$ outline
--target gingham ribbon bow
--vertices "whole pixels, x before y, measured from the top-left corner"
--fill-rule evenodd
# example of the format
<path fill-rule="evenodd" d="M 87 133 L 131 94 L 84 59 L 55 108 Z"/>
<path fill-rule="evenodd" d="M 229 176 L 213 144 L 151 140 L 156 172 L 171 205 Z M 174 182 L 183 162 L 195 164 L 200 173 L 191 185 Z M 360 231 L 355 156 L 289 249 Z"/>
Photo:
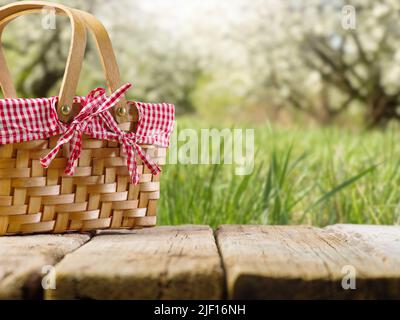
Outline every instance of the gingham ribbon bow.
<path fill-rule="evenodd" d="M 147 167 L 151 170 L 152 174 L 158 174 L 161 170 L 158 165 L 149 159 L 137 142 L 135 133 L 131 132 L 127 133 L 120 129 L 113 117 L 108 110 L 116 105 L 122 96 L 131 86 L 129 83 L 124 85 L 108 97 L 104 88 L 98 88 L 91 91 L 86 98 L 82 109 L 59 139 L 56 146 L 45 156 L 40 159 L 41 165 L 46 168 L 50 165 L 51 161 L 55 158 L 61 147 L 70 141 L 70 153 L 65 172 L 68 175 L 73 175 L 76 161 L 80 157 L 82 146 L 82 135 L 85 133 L 96 139 L 104 139 L 112 141 L 118 141 L 122 146 L 123 153 L 125 154 L 128 168 L 132 183 L 137 184 L 139 181 L 139 175 L 137 171 L 137 163 L 135 157 L 136 152 Z M 91 127 L 91 122 L 96 117 L 100 117 L 106 127 L 98 128 L 95 129 Z"/>

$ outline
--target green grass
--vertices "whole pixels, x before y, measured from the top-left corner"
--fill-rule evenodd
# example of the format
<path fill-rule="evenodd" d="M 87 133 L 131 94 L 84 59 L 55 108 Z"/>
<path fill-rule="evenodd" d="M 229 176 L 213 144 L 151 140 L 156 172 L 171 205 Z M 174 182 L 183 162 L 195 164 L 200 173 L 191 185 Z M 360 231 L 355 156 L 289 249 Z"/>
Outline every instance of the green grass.
<path fill-rule="evenodd" d="M 255 127 L 256 161 L 254 172 L 247 176 L 235 176 L 233 165 L 165 165 L 162 177 L 162 191 L 158 214 L 161 224 L 184 224 L 189 223 L 208 224 L 214 227 L 220 224 L 311 224 L 321 226 L 337 223 L 392 224 L 400 224 L 400 218 L 400 128 L 392 127 L 384 131 L 359 132 L 341 128 L 283 128 L 266 125 Z M 208 127 L 189 120 L 179 121 L 179 128 L 204 128 Z"/>

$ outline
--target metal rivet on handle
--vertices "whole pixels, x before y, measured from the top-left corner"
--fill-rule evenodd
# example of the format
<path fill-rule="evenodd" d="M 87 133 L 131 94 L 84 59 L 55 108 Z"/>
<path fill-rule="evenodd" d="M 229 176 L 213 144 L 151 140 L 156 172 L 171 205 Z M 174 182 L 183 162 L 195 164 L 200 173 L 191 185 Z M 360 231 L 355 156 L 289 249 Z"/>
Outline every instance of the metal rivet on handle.
<path fill-rule="evenodd" d="M 125 107 L 119 107 L 116 112 L 117 115 L 121 117 L 125 116 L 127 111 Z"/>
<path fill-rule="evenodd" d="M 61 110 L 61 113 L 65 116 L 69 115 L 71 111 L 71 107 L 68 105 L 63 105 L 60 110 Z"/>

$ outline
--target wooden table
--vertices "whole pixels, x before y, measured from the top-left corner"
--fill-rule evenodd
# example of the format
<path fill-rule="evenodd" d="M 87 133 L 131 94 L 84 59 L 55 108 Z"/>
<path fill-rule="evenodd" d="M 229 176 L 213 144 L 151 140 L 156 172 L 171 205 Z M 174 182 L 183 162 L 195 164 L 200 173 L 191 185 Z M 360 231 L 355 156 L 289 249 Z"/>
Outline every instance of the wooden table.
<path fill-rule="evenodd" d="M 208 226 L 189 225 L 185 226 L 165 226 L 148 229 L 128 231 L 103 231 L 91 236 L 87 234 L 19 236 L 0 237 L 0 299 L 209 299 L 308 299 L 331 298 L 348 299 L 381 298 L 400 299 L 400 226 L 340 225 L 329 226 L 323 229 L 307 226 L 272 226 L 226 225 L 219 227 L 215 232 Z"/>

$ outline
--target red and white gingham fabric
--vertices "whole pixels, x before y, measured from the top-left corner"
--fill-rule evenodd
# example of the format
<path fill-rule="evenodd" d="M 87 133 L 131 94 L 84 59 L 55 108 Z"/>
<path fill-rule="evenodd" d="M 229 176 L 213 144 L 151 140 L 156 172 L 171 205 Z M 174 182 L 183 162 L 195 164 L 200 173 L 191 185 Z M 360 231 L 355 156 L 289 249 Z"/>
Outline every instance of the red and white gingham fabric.
<path fill-rule="evenodd" d="M 80 112 L 68 126 L 58 120 L 56 111 L 57 97 L 37 99 L 0 99 L 0 144 L 7 144 L 48 138 L 55 135 L 61 135 L 56 146 L 41 160 L 42 167 L 48 167 L 64 143 L 70 143 L 70 153 L 65 173 L 69 175 L 73 175 L 75 164 L 80 155 L 82 146 L 82 135 L 86 134 L 95 139 L 102 139 L 119 142 L 126 157 L 128 169 L 131 177 L 131 182 L 135 184 L 139 183 L 139 178 L 135 156 L 137 154 L 154 175 L 162 170 L 144 153 L 139 144 L 149 144 L 167 148 L 174 125 L 174 105 L 165 103 L 155 104 L 129 101 L 128 103 L 137 107 L 139 115 L 138 125 L 136 133 L 122 131 L 108 110 L 113 107 L 131 86 L 131 84 L 125 84 L 110 96 L 106 95 L 105 89 L 99 88 L 92 90 L 87 97 L 76 97 L 74 102 L 83 104 Z"/>
<path fill-rule="evenodd" d="M 58 119 L 55 109 L 56 99 L 54 98 L 44 98 L 40 99 L 0 99 L 0 141 L 1 145 L 14 143 L 48 138 L 48 137 L 62 133 L 63 129 Z"/>

